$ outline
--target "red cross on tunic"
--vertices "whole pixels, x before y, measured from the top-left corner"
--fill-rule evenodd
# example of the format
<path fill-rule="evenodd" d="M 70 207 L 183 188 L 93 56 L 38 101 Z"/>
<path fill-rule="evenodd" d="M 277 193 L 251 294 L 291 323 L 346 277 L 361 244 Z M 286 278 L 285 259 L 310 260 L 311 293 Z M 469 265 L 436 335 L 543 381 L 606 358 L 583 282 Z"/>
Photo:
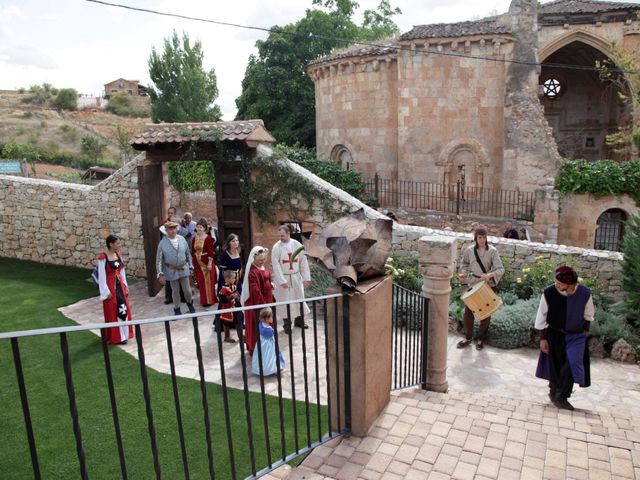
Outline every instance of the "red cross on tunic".
<path fill-rule="evenodd" d="M 293 263 L 298 263 L 298 259 L 297 258 L 292 261 L 291 259 L 292 255 L 292 253 L 288 253 L 288 260 L 282 260 L 282 263 L 285 264 L 289 263 L 289 270 L 292 271 L 293 269 Z"/>

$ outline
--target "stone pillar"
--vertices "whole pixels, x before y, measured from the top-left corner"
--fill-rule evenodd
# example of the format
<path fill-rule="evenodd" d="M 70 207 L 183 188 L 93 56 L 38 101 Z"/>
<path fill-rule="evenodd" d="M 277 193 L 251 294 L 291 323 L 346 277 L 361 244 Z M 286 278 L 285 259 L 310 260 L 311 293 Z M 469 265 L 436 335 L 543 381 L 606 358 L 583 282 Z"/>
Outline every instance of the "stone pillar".
<path fill-rule="evenodd" d="M 418 245 L 421 272 L 424 280 L 423 289 L 423 295 L 429 299 L 429 311 L 427 365 L 427 389 L 439 392 L 447 392 L 448 384 L 446 375 L 447 363 L 448 311 L 449 307 L 451 290 L 450 281 L 455 271 L 455 260 L 457 249 L 457 238 L 433 235 L 420 238 Z"/>
<path fill-rule="evenodd" d="M 351 397 L 351 432 L 357 436 L 365 436 L 373 423 L 388 403 L 390 399 L 392 364 L 392 277 L 381 277 L 358 284 L 358 292 L 348 298 L 350 356 L 348 369 Z M 327 312 L 328 328 L 328 346 L 329 376 L 332 429 L 338 430 L 345 427 L 345 397 L 344 366 L 345 358 L 343 346 L 344 336 L 343 307 L 343 299 L 339 298 L 337 302 L 329 299 Z M 340 422 L 338 422 L 338 391 L 340 395 Z M 335 373 L 339 373 L 339 390 Z M 337 311 L 337 330 L 336 327 L 336 309 Z"/>
<path fill-rule="evenodd" d="M 547 243 L 558 243 L 559 216 L 560 208 L 560 192 L 552 187 L 546 187 L 535 191 L 535 207 L 533 227 L 535 230 L 543 233 Z"/>

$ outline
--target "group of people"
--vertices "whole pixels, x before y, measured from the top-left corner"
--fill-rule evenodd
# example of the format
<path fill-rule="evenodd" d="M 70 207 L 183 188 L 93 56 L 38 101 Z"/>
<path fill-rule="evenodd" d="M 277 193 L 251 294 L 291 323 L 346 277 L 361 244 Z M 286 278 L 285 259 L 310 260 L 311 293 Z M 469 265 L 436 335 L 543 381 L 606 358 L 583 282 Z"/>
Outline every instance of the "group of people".
<path fill-rule="evenodd" d="M 524 241 L 532 241 L 531 237 L 528 231 L 524 226 L 518 229 L 514 228 L 513 223 L 510 221 L 505 222 L 505 223 L 505 228 L 503 233 L 503 237 L 513 239 Z M 545 237 L 543 233 L 538 233 L 536 238 L 536 242 L 541 243 L 545 243 Z"/>
<path fill-rule="evenodd" d="M 272 309 L 249 309 L 242 312 L 227 312 L 228 309 L 290 301 L 294 303 L 276 306 L 276 314 L 283 322 L 285 332 L 291 335 L 292 325 L 302 328 L 307 328 L 303 317 L 311 312 L 305 301 L 304 288 L 309 285 L 311 277 L 308 263 L 301 244 L 291 237 L 292 227 L 287 224 L 278 226 L 279 239 L 271 250 L 271 270 L 266 266 L 270 250 L 259 245 L 252 248 L 244 266 L 239 237 L 231 233 L 225 240 L 217 255 L 216 249 L 217 237 L 205 218 L 193 222 L 191 214 L 185 214 L 181 222 L 177 221 L 174 208 L 170 208 L 166 220 L 160 228 L 162 238 L 158 245 L 155 264 L 159 283 L 165 287 L 165 304 L 172 303 L 174 315 L 182 315 L 181 303 L 185 302 L 189 313 L 196 313 L 190 277 L 195 277 L 202 307 L 216 307 L 223 312 L 215 315 L 214 328 L 224 330 L 224 341 L 230 343 L 238 342 L 230 333 L 235 328 L 243 339 L 247 353 L 252 356 L 252 370 L 257 374 L 271 375 L 284 366 L 282 354 L 275 349 L 275 336 Z M 106 323 L 131 319 L 125 270 L 120 251 L 120 240 L 111 234 L 106 240 L 107 250 L 98 257 L 99 284 Z M 133 329 L 128 327 L 106 329 L 108 344 L 123 344 L 133 337 Z M 254 355 L 258 341 L 261 356 Z"/>
<path fill-rule="evenodd" d="M 545 288 L 542 294 L 533 327 L 541 332 L 540 351 L 536 373 L 537 377 L 549 380 L 549 399 L 557 408 L 571 410 L 575 408 L 567 401 L 573 390 L 574 383 L 587 388 L 590 384 L 590 369 L 587 339 L 590 324 L 594 319 L 594 306 L 590 289 L 578 283 L 578 276 L 574 269 L 568 266 L 561 266 L 556 269 L 554 283 Z M 487 229 L 481 225 L 474 229 L 474 242 L 463 251 L 458 271 L 459 282 L 472 287 L 479 282 L 484 281 L 495 291 L 504 273 L 504 268 L 497 249 L 487 242 Z M 457 343 L 457 348 L 465 348 L 473 343 L 474 314 L 469 307 L 465 306 L 463 317 L 465 338 Z M 483 349 L 490 323 L 491 316 L 480 321 L 476 344 L 478 350 Z"/>

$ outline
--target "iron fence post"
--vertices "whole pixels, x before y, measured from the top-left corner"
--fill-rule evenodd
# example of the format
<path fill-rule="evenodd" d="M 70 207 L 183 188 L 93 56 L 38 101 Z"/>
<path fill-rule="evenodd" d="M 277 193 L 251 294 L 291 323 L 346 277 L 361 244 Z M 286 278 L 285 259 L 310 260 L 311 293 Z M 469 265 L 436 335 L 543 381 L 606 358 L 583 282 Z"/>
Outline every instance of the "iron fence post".
<path fill-rule="evenodd" d="M 456 215 L 459 215 L 460 211 L 460 193 L 461 187 L 459 179 L 457 182 L 456 195 Z"/>
<path fill-rule="evenodd" d="M 422 330 L 422 337 L 421 360 L 421 373 L 420 371 L 421 379 L 420 383 L 422 388 L 420 389 L 427 390 L 427 374 L 428 330 L 428 322 L 429 300 L 427 297 L 423 297 L 423 307 Z"/>
<path fill-rule="evenodd" d="M 349 314 L 349 296 L 345 295 L 342 302 L 343 310 L 343 342 L 344 350 L 343 354 L 344 358 L 344 371 L 345 417 L 345 428 L 350 431 L 351 427 L 351 392 L 350 369 L 350 349 Z"/>

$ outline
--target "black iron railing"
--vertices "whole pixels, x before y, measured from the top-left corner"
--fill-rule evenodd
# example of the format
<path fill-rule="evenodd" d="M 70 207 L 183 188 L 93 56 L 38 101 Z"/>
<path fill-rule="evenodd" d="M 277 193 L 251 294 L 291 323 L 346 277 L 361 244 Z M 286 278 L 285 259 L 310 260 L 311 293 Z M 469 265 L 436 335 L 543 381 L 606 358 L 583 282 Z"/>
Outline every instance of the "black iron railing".
<path fill-rule="evenodd" d="M 428 299 L 420 294 L 394 284 L 393 289 L 392 334 L 392 389 L 400 389 L 418 385 L 426 389 L 426 380 L 428 333 Z"/>
<path fill-rule="evenodd" d="M 376 175 L 373 179 L 365 179 L 366 193 L 377 200 L 379 207 L 392 208 L 404 208 L 414 210 L 430 210 L 438 212 L 461 214 L 470 214 L 528 220 L 533 220 L 535 208 L 535 192 L 526 192 L 465 186 L 460 183 L 454 184 L 444 184 L 410 181 L 383 179 Z"/>
<path fill-rule="evenodd" d="M 145 478 L 162 479 L 166 466 L 171 465 L 169 478 L 176 478 L 176 471 L 186 478 L 256 478 L 327 441 L 348 431 L 350 426 L 349 350 L 341 345 L 349 345 L 348 296 L 342 299 L 343 328 L 338 331 L 338 304 L 341 294 L 306 299 L 312 313 L 305 318 L 301 302 L 284 302 L 266 305 L 125 322 L 2 333 L 0 339 L 10 341 L 23 416 L 32 472 L 35 479 L 50 478 L 53 474 L 47 468 L 55 467 L 55 438 L 38 430 L 43 424 L 35 422 L 27 391 L 37 386 L 29 383 L 32 372 L 24 368 L 20 345 L 33 337 L 44 337 L 45 343 L 59 336 L 63 373 L 80 478 L 101 477 L 92 454 L 96 450 L 84 448 L 87 443 L 96 444 L 91 435 L 110 436 L 110 432 L 98 431 L 83 424 L 78 404 L 88 384 L 108 399 L 113 426 L 113 444 L 105 446 L 117 451 L 121 479 L 136 478 L 131 471 L 132 463 L 148 462 L 154 466 L 145 472 Z M 289 318 L 300 315 L 310 329 L 294 328 L 291 335 L 275 334 L 276 351 L 288 352 L 286 370 L 282 370 L 278 360 L 276 376 L 265 378 L 259 334 L 254 353 L 258 355 L 260 375 L 252 375 L 243 340 L 242 329 L 238 329 L 239 340 L 236 346 L 224 348 L 220 327 L 204 344 L 200 332 L 204 325 L 209 326 L 214 314 L 272 308 L 276 333 L 284 323 L 275 316 L 276 305 L 286 305 Z M 132 407 L 118 402 L 118 392 L 132 388 L 130 384 L 122 385 L 112 370 L 114 347 L 107 345 L 105 329 L 134 324 L 136 351 L 142 390 L 136 403 L 144 403 L 148 446 L 132 444 L 130 426 L 122 420 L 122 412 Z M 74 336 L 85 330 L 100 330 L 106 382 L 102 384 L 96 371 L 95 378 L 86 378 L 78 374 L 76 364 L 80 361 L 70 348 Z M 191 329 L 197 370 L 197 382 L 183 379 L 176 371 L 177 342 L 171 337 L 176 328 Z M 145 353 L 160 338 L 165 344 L 171 388 L 158 391 L 158 376 L 147 364 Z M 213 347 L 213 342 L 217 347 L 217 357 L 205 358 L 205 350 Z M 62 412 L 64 406 L 52 400 L 46 407 Z M 169 430 L 179 448 L 168 446 L 166 437 Z M 212 386 L 212 362 L 220 371 Z M 335 371 L 329 364 L 330 354 L 337 358 Z M 333 303 L 334 318 L 328 318 L 329 303 Z M 47 467 L 43 467 L 41 451 L 46 451 Z M 180 398 L 187 393 L 190 401 L 186 407 Z M 184 337 L 179 344 L 183 360 L 185 343 Z M 331 411 L 337 412 L 338 422 L 332 421 Z M 161 424 L 171 417 L 171 425 Z M 116 349 L 119 364 L 123 358 Z M 194 400 L 199 396 L 200 409 Z M 199 387 L 200 395 L 193 394 Z"/>

